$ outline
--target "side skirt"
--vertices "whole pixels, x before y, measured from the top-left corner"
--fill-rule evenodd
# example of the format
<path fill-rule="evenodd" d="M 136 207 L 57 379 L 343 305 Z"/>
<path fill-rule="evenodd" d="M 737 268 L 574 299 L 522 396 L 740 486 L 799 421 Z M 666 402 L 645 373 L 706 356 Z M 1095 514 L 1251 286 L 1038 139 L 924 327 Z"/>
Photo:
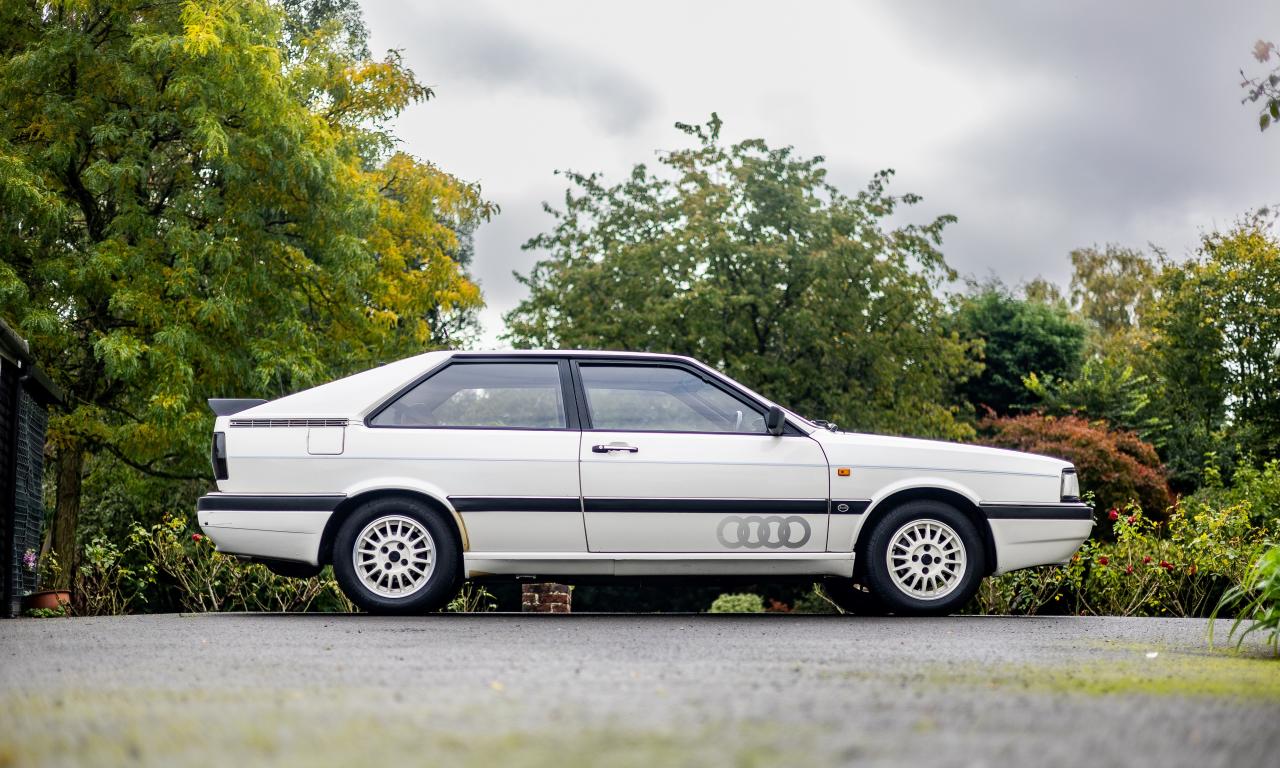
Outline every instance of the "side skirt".
<path fill-rule="evenodd" d="M 853 577 L 854 553 L 807 552 L 803 553 L 775 553 L 768 556 L 745 556 L 735 553 L 605 553 L 563 552 L 465 552 L 464 559 L 465 578 L 480 578 L 499 575 L 536 578 L 579 575 L 586 576 L 826 576 Z"/>

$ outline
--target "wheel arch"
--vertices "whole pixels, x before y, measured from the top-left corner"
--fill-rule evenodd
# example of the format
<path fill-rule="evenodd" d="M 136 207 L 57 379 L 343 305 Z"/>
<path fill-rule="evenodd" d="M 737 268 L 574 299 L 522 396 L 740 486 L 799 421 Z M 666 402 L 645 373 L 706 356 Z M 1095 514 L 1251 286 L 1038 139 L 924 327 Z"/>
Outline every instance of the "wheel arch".
<path fill-rule="evenodd" d="M 438 512 L 448 521 L 460 552 L 464 553 L 470 549 L 465 523 L 458 512 L 443 498 L 421 488 L 394 486 L 380 486 L 361 489 L 349 495 L 335 507 L 326 524 L 320 540 L 318 556 L 321 565 L 333 563 L 333 543 L 342 524 L 355 509 L 372 500 L 386 498 L 407 498 L 424 503 Z"/>
<path fill-rule="evenodd" d="M 984 560 L 984 575 L 989 575 L 996 570 L 997 552 L 993 534 L 986 517 L 973 496 L 965 489 L 956 488 L 944 483 L 922 483 L 892 490 L 875 500 L 866 512 L 867 516 L 860 528 L 854 545 L 855 563 L 866 563 L 865 548 L 873 530 L 891 511 L 908 502 L 922 500 L 936 501 L 950 505 L 970 519 L 981 537 L 986 556 Z"/>

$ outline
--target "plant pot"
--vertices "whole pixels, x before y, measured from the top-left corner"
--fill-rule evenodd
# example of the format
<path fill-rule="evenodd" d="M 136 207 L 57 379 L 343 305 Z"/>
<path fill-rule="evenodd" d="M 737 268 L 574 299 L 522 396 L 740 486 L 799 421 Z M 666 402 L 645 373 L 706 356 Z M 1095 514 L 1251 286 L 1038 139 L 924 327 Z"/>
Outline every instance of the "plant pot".
<path fill-rule="evenodd" d="M 24 598 L 24 610 L 41 609 L 57 609 L 61 607 L 69 607 L 71 598 L 69 590 L 46 590 L 31 593 Z"/>

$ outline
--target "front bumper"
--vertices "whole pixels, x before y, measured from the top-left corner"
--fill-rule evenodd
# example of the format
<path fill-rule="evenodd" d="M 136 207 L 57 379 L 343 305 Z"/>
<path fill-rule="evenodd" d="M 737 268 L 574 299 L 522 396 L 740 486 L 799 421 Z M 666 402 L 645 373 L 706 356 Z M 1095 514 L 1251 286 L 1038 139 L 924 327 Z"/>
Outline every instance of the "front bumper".
<path fill-rule="evenodd" d="M 1066 563 L 1091 533 L 1094 523 L 1091 508 L 1081 503 L 1068 502 L 1053 504 L 985 504 L 980 505 L 987 518 L 995 545 L 997 561 L 995 570 L 997 574 L 1028 567 Z"/>
<path fill-rule="evenodd" d="M 307 495 L 297 496 L 214 493 L 200 498 L 197 504 L 197 516 L 200 527 L 213 541 L 220 552 L 247 557 L 301 562 L 313 565 L 320 565 L 320 544 L 327 524 L 336 506 L 345 497 L 329 495 Z"/>

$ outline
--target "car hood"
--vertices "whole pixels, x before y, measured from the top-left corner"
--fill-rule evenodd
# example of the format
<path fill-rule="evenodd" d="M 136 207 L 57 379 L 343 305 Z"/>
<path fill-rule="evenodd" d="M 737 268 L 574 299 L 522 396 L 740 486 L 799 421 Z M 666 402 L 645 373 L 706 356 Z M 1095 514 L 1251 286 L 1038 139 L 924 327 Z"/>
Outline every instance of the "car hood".
<path fill-rule="evenodd" d="M 823 446 L 830 463 L 869 467 L 916 468 L 922 469 L 1059 475 L 1063 469 L 1072 468 L 1072 463 L 1056 458 L 1028 453 L 968 444 L 857 433 L 832 432 L 820 429 L 810 435 Z"/>

